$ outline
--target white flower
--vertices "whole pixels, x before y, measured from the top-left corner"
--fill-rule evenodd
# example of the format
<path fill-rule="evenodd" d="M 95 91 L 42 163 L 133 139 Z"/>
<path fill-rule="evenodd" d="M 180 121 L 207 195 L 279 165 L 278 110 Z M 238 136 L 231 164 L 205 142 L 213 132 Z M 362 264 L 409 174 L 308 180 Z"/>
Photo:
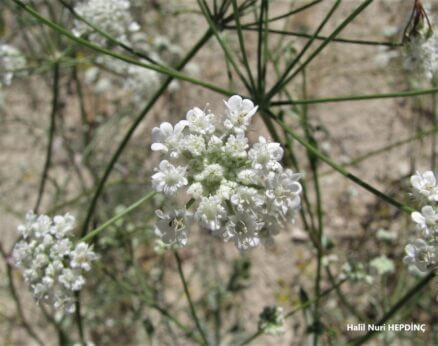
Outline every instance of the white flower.
<path fill-rule="evenodd" d="M 150 146 L 153 151 L 160 151 L 165 153 L 169 153 L 170 157 L 178 157 L 181 148 L 182 132 L 187 125 L 188 125 L 187 121 L 180 121 L 175 125 L 174 129 L 171 124 L 167 122 L 162 123 L 159 128 L 155 126 L 152 130 L 152 135 L 154 143 Z"/>
<path fill-rule="evenodd" d="M 97 260 L 97 256 L 89 245 L 83 242 L 79 242 L 76 246 L 74 250 L 70 253 L 71 260 L 70 264 L 72 268 L 78 268 L 83 269 L 88 272 L 91 268 L 91 262 Z"/>
<path fill-rule="evenodd" d="M 424 237 L 428 238 L 432 236 L 438 232 L 438 212 L 436 212 L 432 206 L 427 205 L 421 209 L 421 213 L 417 212 L 413 212 L 411 215 L 412 220 L 417 224 L 417 229 L 421 231 Z"/>
<path fill-rule="evenodd" d="M 220 198 L 216 196 L 210 196 L 208 197 L 202 197 L 195 215 L 199 222 L 200 221 L 202 226 L 210 230 L 215 231 L 219 230 L 221 226 L 221 220 L 225 218 L 226 214 L 225 208 L 222 206 Z"/>
<path fill-rule="evenodd" d="M 283 156 L 283 150 L 279 143 L 269 143 L 264 137 L 260 136 L 259 138 L 259 142 L 253 145 L 252 149 L 250 149 L 248 155 L 251 160 L 253 164 L 253 168 L 260 170 L 264 169 L 267 170 L 272 170 L 274 171 L 281 170 L 281 165 L 279 162 Z"/>
<path fill-rule="evenodd" d="M 240 250 L 247 250 L 251 248 L 257 247 L 260 243 L 258 232 L 262 229 L 264 223 L 259 221 L 254 213 L 242 210 L 235 213 L 237 214 L 231 216 L 229 220 L 225 226 L 225 230 L 223 234 L 225 241 L 234 241 L 236 247 Z"/>
<path fill-rule="evenodd" d="M 437 248 L 429 245 L 422 239 L 417 239 L 414 243 L 406 245 L 405 249 L 406 255 L 403 260 L 407 265 L 413 265 L 417 267 L 421 271 L 427 271 L 431 265 L 436 265 L 437 261 Z"/>
<path fill-rule="evenodd" d="M 194 183 L 188 188 L 187 193 L 192 196 L 192 197 L 197 199 L 201 197 L 203 194 L 203 187 L 201 183 L 197 182 L 195 183 Z"/>
<path fill-rule="evenodd" d="M 231 203 L 239 210 L 250 208 L 255 209 L 263 205 L 264 201 L 263 196 L 258 193 L 257 189 L 250 187 L 244 186 L 240 186 L 235 189 L 235 193 L 231 197 Z"/>
<path fill-rule="evenodd" d="M 300 204 L 300 195 L 302 191 L 302 187 L 298 180 L 304 175 L 300 173 L 294 173 L 289 169 L 284 171 L 279 173 L 275 172 L 271 172 L 268 174 L 267 183 L 266 195 L 272 204 L 277 208 L 285 215 L 287 214 L 288 210 L 298 208 Z"/>
<path fill-rule="evenodd" d="M 184 146 L 186 150 L 187 150 L 194 156 L 200 156 L 204 154 L 206 150 L 206 146 L 204 138 L 200 135 L 195 135 L 191 134 L 185 138 Z"/>
<path fill-rule="evenodd" d="M 203 135 L 212 133 L 215 131 L 215 127 L 213 123 L 214 115 L 212 114 L 207 114 L 199 108 L 195 107 L 187 112 L 186 118 L 188 122 L 190 130 L 194 132 L 194 133 L 198 133 Z"/>
<path fill-rule="evenodd" d="M 232 158 L 235 159 L 244 159 L 248 156 L 247 155 L 246 149 L 248 148 L 248 140 L 244 135 L 243 133 L 238 133 L 236 136 L 232 135 L 229 136 L 226 143 L 224 148 L 224 152 Z"/>
<path fill-rule="evenodd" d="M 431 201 L 438 202 L 438 187 L 436 184 L 436 179 L 434 173 L 431 171 L 427 171 L 423 173 L 418 172 L 411 177 L 411 183 L 415 191 L 421 195 L 425 196 L 427 198 Z"/>
<path fill-rule="evenodd" d="M 14 76 L 23 72 L 22 70 L 26 67 L 26 60 L 19 50 L 11 45 L 5 44 L 0 43 L 0 88 L 2 84 L 9 85 L 11 82 Z"/>
<path fill-rule="evenodd" d="M 139 26 L 134 20 L 129 12 L 130 4 L 129 0 L 89 0 L 79 4 L 75 8 L 75 10 L 79 15 L 102 31 L 116 39 L 126 42 L 128 33 L 139 30 Z M 78 36 L 83 34 L 90 33 L 91 40 L 102 44 L 106 44 L 106 38 L 97 33 L 93 33 L 94 30 L 84 22 L 77 20 L 75 23 L 74 33 Z"/>
<path fill-rule="evenodd" d="M 235 192 L 238 185 L 236 182 L 224 179 L 223 179 L 217 191 L 217 196 L 222 200 L 229 200 L 231 197 Z"/>
<path fill-rule="evenodd" d="M 188 182 L 185 176 L 186 174 L 186 168 L 179 166 L 175 167 L 166 160 L 160 162 L 159 171 L 152 176 L 152 183 L 155 190 L 159 192 L 163 192 L 168 195 L 172 195 L 176 193 L 177 189 L 187 184 Z"/>
<path fill-rule="evenodd" d="M 252 101 L 247 99 L 242 99 L 239 95 L 235 95 L 230 97 L 228 101 L 224 101 L 227 108 L 227 117 L 224 122 L 224 126 L 228 129 L 233 129 L 237 133 L 246 131 L 246 130 L 250 123 L 253 116 L 257 111 L 258 107 L 254 105 Z"/>
<path fill-rule="evenodd" d="M 59 282 L 64 285 L 64 287 L 68 289 L 69 290 L 75 291 L 79 291 L 83 286 L 85 284 L 85 280 L 82 275 L 79 274 L 70 269 L 66 268 L 68 269 L 63 269 L 62 273 L 59 277 Z"/>
<path fill-rule="evenodd" d="M 155 233 L 166 245 L 176 245 L 180 247 L 186 246 L 188 239 L 188 233 L 189 231 L 188 226 L 190 222 L 192 215 L 186 211 L 181 209 L 173 210 L 169 213 L 165 214 L 160 210 L 156 210 L 156 214 L 159 219 L 156 224 Z"/>

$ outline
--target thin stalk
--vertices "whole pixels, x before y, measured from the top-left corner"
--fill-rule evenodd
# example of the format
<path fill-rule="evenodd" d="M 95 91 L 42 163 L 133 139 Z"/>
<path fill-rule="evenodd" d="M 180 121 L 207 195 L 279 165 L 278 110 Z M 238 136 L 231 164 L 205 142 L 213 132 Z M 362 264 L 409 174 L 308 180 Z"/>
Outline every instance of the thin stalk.
<path fill-rule="evenodd" d="M 291 76 L 284 80 L 284 82 L 273 88 L 268 92 L 267 98 L 270 99 L 280 90 L 286 85 L 307 66 L 332 40 L 334 38 L 360 14 L 373 0 L 366 0 L 349 15 L 321 44 L 303 63 L 299 66 Z"/>
<path fill-rule="evenodd" d="M 89 241 L 99 234 L 101 232 L 114 223 L 140 206 L 141 205 L 151 199 L 156 193 L 157 192 L 151 192 L 146 195 L 137 201 L 132 204 L 128 207 L 108 220 L 104 223 L 92 231 L 87 234 L 86 236 L 82 237 L 81 241 L 85 242 Z"/>
<path fill-rule="evenodd" d="M 240 69 L 232 55 L 232 54 L 226 43 L 221 36 L 219 31 L 216 25 L 213 21 L 208 11 L 208 8 L 202 0 L 198 0 L 198 4 L 200 7 L 209 25 L 222 49 L 223 50 L 228 62 L 229 62 L 247 89 L 251 91 L 251 87 L 243 74 Z"/>
<path fill-rule="evenodd" d="M 262 53 L 263 31 L 263 20 L 265 8 L 265 4 L 266 4 L 265 0 L 262 0 L 260 11 L 258 26 L 257 55 L 257 94 L 262 94 L 263 81 L 262 80 Z"/>
<path fill-rule="evenodd" d="M 415 296 L 420 293 L 422 289 L 426 287 L 429 283 L 435 277 L 435 273 L 432 271 L 426 276 L 422 279 L 413 287 L 402 297 L 392 307 L 378 322 L 374 323 L 375 326 L 379 326 L 384 324 L 388 321 L 407 303 Z M 362 336 L 358 338 L 351 341 L 350 345 L 358 346 L 363 344 L 373 337 L 373 336 L 381 331 L 371 330 Z"/>
<path fill-rule="evenodd" d="M 421 139 L 432 134 L 436 134 L 438 131 L 438 127 L 434 127 L 425 131 L 419 131 L 413 136 L 408 137 L 398 141 L 391 143 L 380 148 L 375 150 L 370 151 L 364 154 L 353 159 L 344 165 L 344 167 L 353 166 L 359 163 L 368 159 L 369 158 L 388 151 L 413 141 Z M 326 175 L 331 173 L 333 171 L 329 170 L 322 173 L 321 175 Z"/>
<path fill-rule="evenodd" d="M 408 214 L 412 213 L 414 209 L 396 200 L 375 188 L 351 173 L 342 166 L 338 164 L 325 155 L 299 135 L 286 126 L 286 124 L 280 120 L 268 110 L 264 109 L 263 111 L 265 112 L 275 119 L 276 122 L 290 134 L 290 135 L 307 149 L 317 156 L 318 158 L 326 163 L 340 173 L 357 184 L 375 195 L 381 199 Z"/>
<path fill-rule="evenodd" d="M 270 18 L 264 21 L 266 23 L 273 22 L 293 15 L 303 11 L 323 1 L 324 0 L 316 0 L 290 11 L 282 15 L 277 16 L 272 18 Z M 244 27 L 252 26 L 255 26 L 259 24 L 259 22 L 254 22 L 250 23 L 246 23 L 245 22 Z"/>
<path fill-rule="evenodd" d="M 377 46 L 398 47 L 402 46 L 402 43 L 396 42 L 388 42 L 368 40 L 364 40 L 343 38 L 333 38 L 331 41 L 335 43 L 341 43 L 362 45 Z M 302 38 L 306 38 L 310 39 L 315 35 L 300 32 L 296 32 L 283 30 L 273 29 L 269 29 L 270 33 L 276 34 L 284 36 L 292 36 Z M 253 27 L 249 27 L 246 25 L 242 25 L 241 29 L 244 31 L 257 31 L 257 28 Z M 314 38 L 317 40 L 325 40 L 329 38 L 326 36 L 318 35 Z M 231 30 L 235 30 L 236 26 L 231 25 L 227 25 L 224 29 Z"/>
<path fill-rule="evenodd" d="M 209 345 L 209 343 L 205 333 L 201 326 L 200 322 L 195 309 L 190 293 L 188 287 L 187 283 L 182 267 L 182 262 L 180 257 L 176 250 L 175 252 L 174 250 L 174 255 L 177 263 L 178 271 L 181 280 L 183 285 L 185 295 L 188 302 L 191 314 L 200 335 L 203 340 L 205 345 Z"/>
<path fill-rule="evenodd" d="M 240 49 L 242 53 L 242 56 L 243 64 L 246 70 L 252 90 L 256 90 L 255 83 L 251 70 L 248 59 L 247 55 L 243 36 L 241 28 L 240 20 L 240 16 L 238 10 L 237 4 L 237 0 L 232 0 L 233 10 L 233 12 L 236 24 L 239 41 Z"/>
<path fill-rule="evenodd" d="M 436 149 L 437 140 L 437 136 L 436 132 L 432 134 L 431 147 L 431 170 L 435 172 L 436 166 L 436 153 L 437 147 Z M 432 117 L 433 125 L 434 127 L 438 125 L 437 108 L 437 103 L 436 96 L 434 93 L 432 96 Z"/>
<path fill-rule="evenodd" d="M 34 208 L 34 212 L 37 213 L 41 203 L 42 197 L 44 192 L 49 170 L 51 163 L 53 144 L 54 135 L 56 126 L 56 118 L 59 106 L 59 65 L 57 62 L 53 65 L 53 69 L 52 102 L 52 107 L 50 117 L 50 126 L 48 132 L 49 137 L 47 146 L 46 157 L 40 184 L 36 203 Z"/>
<path fill-rule="evenodd" d="M 129 294 L 133 294 L 137 296 L 142 300 L 150 307 L 158 311 L 162 315 L 177 326 L 187 337 L 202 345 L 203 341 L 198 338 L 190 328 L 186 326 L 175 317 L 165 308 L 152 301 L 144 292 L 140 295 L 136 290 L 128 285 L 123 281 L 117 279 L 114 274 L 104 268 L 103 269 L 104 274 L 108 276 L 119 286 Z"/>
<path fill-rule="evenodd" d="M 313 230 L 313 233 L 317 233 L 317 244 L 316 248 L 317 252 L 317 269 L 315 281 L 315 297 L 319 297 L 320 295 L 322 274 L 321 276 L 323 251 L 322 247 L 323 225 L 323 216 L 322 201 L 319 181 L 318 176 L 318 157 L 308 150 L 307 153 L 311 169 L 316 198 L 316 209 L 318 224 L 318 229 Z M 313 345 L 317 346 L 319 341 L 320 327 L 319 329 L 320 324 L 319 299 L 317 298 L 314 305 L 313 314 L 314 331 L 313 338 Z M 307 141 L 317 146 L 317 144 L 312 134 L 311 134 L 308 122 L 308 118 L 307 105 L 303 105 L 302 114 L 302 123 L 305 133 Z M 303 71 L 303 97 L 307 99 L 307 87 L 305 69 Z"/>
<path fill-rule="evenodd" d="M 411 90 L 411 91 L 388 93 L 364 95 L 346 96 L 325 98 L 313 99 L 295 100 L 291 100 L 273 101 L 269 104 L 272 106 L 300 105 L 301 104 L 316 104 L 323 103 L 342 102 L 362 100 L 381 99 L 389 98 L 408 97 L 418 96 L 419 95 L 434 94 L 438 93 L 438 88 L 430 88 L 432 89 Z"/>
<path fill-rule="evenodd" d="M 284 81 L 288 76 L 290 72 L 300 60 L 310 47 L 314 41 L 316 37 L 321 31 L 327 23 L 341 3 L 341 0 L 337 0 L 333 5 L 322 21 L 319 25 L 314 33 L 310 39 L 306 43 L 297 56 L 290 62 L 281 76 L 275 84 L 272 89 L 273 91 L 277 89 L 280 85 L 282 85 Z"/>

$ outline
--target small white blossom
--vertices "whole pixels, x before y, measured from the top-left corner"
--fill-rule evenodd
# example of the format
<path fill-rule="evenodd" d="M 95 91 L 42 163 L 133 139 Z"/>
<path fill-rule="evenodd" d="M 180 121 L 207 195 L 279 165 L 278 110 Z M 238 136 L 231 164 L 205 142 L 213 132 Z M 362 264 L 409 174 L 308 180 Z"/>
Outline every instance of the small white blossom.
<path fill-rule="evenodd" d="M 250 124 L 252 118 L 257 111 L 258 107 L 254 105 L 252 101 L 247 99 L 243 99 L 237 95 L 233 95 L 228 101 L 224 101 L 227 108 L 226 120 L 224 122 L 224 126 L 228 129 L 232 129 L 237 133 L 241 132 L 245 132 Z"/>
<path fill-rule="evenodd" d="M 166 245 L 175 245 L 181 247 L 186 245 L 188 240 L 188 234 L 189 230 L 188 226 L 190 222 L 192 215 L 184 210 L 180 209 L 178 210 L 173 210 L 169 213 L 164 213 L 160 210 L 156 210 L 156 214 L 159 219 L 156 224 L 155 233 Z"/>
<path fill-rule="evenodd" d="M 178 157 L 181 146 L 182 132 L 187 125 L 188 125 L 187 121 L 180 121 L 174 127 L 169 123 L 165 122 L 161 124 L 159 128 L 155 126 L 152 130 L 152 135 L 154 142 L 151 146 L 152 151 L 160 151 L 165 153 L 169 153 L 170 157 Z"/>
<path fill-rule="evenodd" d="M 215 131 L 215 127 L 213 123 L 214 115 L 212 114 L 207 114 L 199 108 L 195 107 L 187 112 L 186 118 L 188 122 L 189 127 L 192 132 L 197 133 L 204 135 L 213 133 Z"/>
<path fill-rule="evenodd" d="M 166 160 L 165 160 L 160 163 L 159 171 L 152 176 L 152 183 L 155 190 L 159 192 L 163 192 L 168 195 L 174 195 L 179 188 L 187 184 L 188 182 L 185 176 L 186 174 L 186 168 L 179 166 L 176 167 L 174 166 Z"/>
<path fill-rule="evenodd" d="M 11 82 L 14 76 L 23 72 L 22 70 L 26 67 L 26 60 L 19 50 L 11 45 L 5 44 L 0 43 L 0 88 L 3 84 L 8 86 Z"/>
<path fill-rule="evenodd" d="M 261 169 L 276 171 L 281 170 L 281 165 L 279 162 L 283 156 L 283 150 L 279 143 L 270 143 L 263 137 L 259 137 L 259 142 L 253 145 L 252 149 L 249 150 L 248 156 L 252 160 L 253 164 L 253 168 L 259 170 L 263 170 Z"/>
<path fill-rule="evenodd" d="M 417 224 L 417 229 L 422 232 L 423 236 L 426 238 L 430 238 L 438 233 L 438 212 L 431 206 L 427 205 L 427 206 L 422 207 L 421 212 L 413 212 L 411 215 L 412 220 Z"/>
<path fill-rule="evenodd" d="M 219 230 L 221 226 L 221 221 L 226 215 L 225 209 L 222 205 L 222 201 L 216 196 L 212 196 L 208 197 L 203 197 L 200 202 L 197 210 L 195 215 L 198 221 L 200 221 L 203 226 L 210 230 L 215 231 Z"/>
<path fill-rule="evenodd" d="M 431 171 L 427 171 L 423 173 L 418 172 L 412 176 L 410 180 L 415 192 L 425 197 L 431 201 L 438 202 L 438 187 L 436 183 L 436 179 L 434 173 Z"/>
<path fill-rule="evenodd" d="M 433 266 L 437 264 L 437 248 L 430 245 L 422 239 L 418 239 L 411 244 L 406 245 L 405 249 L 406 255 L 403 260 L 407 265 L 413 265 L 417 267 L 421 271 L 425 272 Z"/>
<path fill-rule="evenodd" d="M 74 250 L 70 253 L 71 259 L 71 268 L 78 268 L 83 269 L 86 271 L 90 271 L 91 268 L 90 263 L 93 261 L 97 260 L 97 257 L 90 246 L 84 242 L 79 242 L 76 246 Z"/>

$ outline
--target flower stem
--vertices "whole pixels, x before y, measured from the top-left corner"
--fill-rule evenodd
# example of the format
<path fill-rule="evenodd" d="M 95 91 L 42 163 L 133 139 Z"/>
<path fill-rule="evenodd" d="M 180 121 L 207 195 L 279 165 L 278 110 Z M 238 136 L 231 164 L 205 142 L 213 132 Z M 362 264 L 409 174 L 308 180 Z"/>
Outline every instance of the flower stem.
<path fill-rule="evenodd" d="M 111 225 L 115 222 L 131 212 L 142 204 L 151 199 L 156 193 L 157 192 L 151 192 L 146 195 L 137 201 L 132 204 L 121 212 L 117 214 L 113 217 L 92 231 L 85 236 L 80 240 L 85 242 L 88 241 L 92 239 L 105 229 Z"/>
<path fill-rule="evenodd" d="M 190 308 L 191 314 L 194 320 L 196 327 L 198 330 L 200 335 L 203 340 L 205 345 L 209 345 L 208 340 L 202 328 L 193 303 L 188 287 L 186 279 L 183 272 L 181 259 L 177 251 L 174 251 L 174 255 L 177 263 L 178 271 L 180 278 L 182 282 L 185 294 Z"/>

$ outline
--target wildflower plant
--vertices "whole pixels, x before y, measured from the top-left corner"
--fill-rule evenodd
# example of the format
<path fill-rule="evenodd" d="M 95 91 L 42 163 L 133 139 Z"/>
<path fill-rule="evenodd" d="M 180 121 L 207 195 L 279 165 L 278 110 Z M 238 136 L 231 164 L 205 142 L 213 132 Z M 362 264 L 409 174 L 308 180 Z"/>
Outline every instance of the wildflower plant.
<path fill-rule="evenodd" d="M 260 336 L 267 345 L 275 334 L 274 344 L 288 343 L 288 325 L 304 326 L 293 331 L 294 342 L 311 344 L 340 343 L 364 344 L 377 334 L 374 330 L 350 339 L 335 316 L 365 320 L 375 316 L 379 324 L 398 318 L 397 313 L 415 298 L 427 319 L 434 321 L 428 306 L 432 294 L 417 294 L 435 278 L 436 256 L 437 186 L 433 172 L 420 173 L 411 178 L 418 209 L 397 199 L 397 188 L 388 193 L 383 180 L 380 189 L 362 178 L 361 166 L 367 158 L 431 136 L 431 167 L 436 168 L 436 108 L 423 112 L 434 127 L 352 159 L 346 156 L 355 152 L 341 137 L 362 138 L 362 118 L 346 137 L 331 128 L 343 109 L 338 103 L 417 96 L 413 101 L 436 95 L 437 36 L 432 11 L 424 11 L 421 0 L 412 0 L 415 9 L 403 38 L 395 30 L 375 41 L 368 30 L 385 33 L 378 25 L 395 6 L 371 0 L 351 1 L 295 1 L 280 3 L 266 0 L 199 0 L 194 2 L 118 0 L 41 1 L 1 0 L 0 11 L 8 25 L 0 27 L 3 51 L 0 55 L 0 82 L 5 86 L 24 68 L 33 79 L 21 87 L 31 96 L 32 109 L 48 110 L 49 118 L 34 120 L 32 114 L 13 119 L 30 101 L 2 111 L 2 120 L 13 121 L 18 131 L 33 139 L 32 155 L 43 148 L 46 154 L 37 190 L 34 183 L 34 166 L 20 162 L 28 171 L 19 176 L 20 187 L 37 192 L 36 214 L 41 207 L 52 216 L 68 205 L 78 216 L 78 228 L 72 215 L 50 217 L 29 213 L 24 224 L 19 226 L 17 243 L 10 249 L 0 240 L 0 253 L 5 260 L 8 285 L 19 322 L 29 339 L 42 346 L 53 341 L 39 338 L 45 316 L 63 344 L 144 344 L 146 334 L 151 344 L 248 345 Z M 406 249 L 406 263 L 425 272 L 420 279 L 402 276 L 395 256 L 404 250 L 397 237 L 381 234 L 387 242 L 370 247 L 374 240 L 367 231 L 382 228 L 394 230 L 406 213 L 417 229 Z M 379 79 L 402 67 L 392 63 L 401 55 L 404 59 L 404 68 L 410 72 L 406 89 L 399 83 L 389 84 L 394 92 L 349 94 L 376 76 L 370 62 L 392 67 L 379 70 Z M 22 286 L 27 286 L 37 302 L 54 307 L 29 320 L 20 296 Z M 343 182 L 335 179 L 346 179 L 370 193 L 375 200 L 362 209 L 359 194 L 341 200 Z M 230 259 L 229 245 L 211 241 L 195 246 L 191 240 L 196 230 L 232 243 L 243 252 Z M 213 111 L 196 99 L 207 90 L 225 98 L 224 109 Z M 287 241 L 267 251 L 254 247 L 273 244 L 278 233 L 298 220 Z M 199 104 L 175 122 L 162 122 L 187 103 Z M 272 287 L 277 305 L 263 309 L 258 321 L 247 318 L 260 311 Z M 417 109 L 393 103 L 417 127 Z M 367 8 L 383 18 L 361 31 Z M 311 19 L 324 17 L 320 23 L 298 24 L 295 14 L 308 12 Z M 324 98 L 315 96 L 326 78 L 339 88 L 324 88 Z M 145 159 L 145 141 L 160 160 Z M 375 285 L 369 272 L 377 272 L 385 285 Z M 362 265 L 361 252 L 369 250 L 370 266 Z M 370 73 L 366 75 L 355 59 L 359 56 Z M 12 274 L 16 267 L 23 273 L 24 283 Z M 254 136 L 263 124 L 269 135 Z M 342 263 L 349 251 L 356 262 Z M 425 80 L 434 88 L 416 89 Z M 372 111 L 363 104 L 359 117 Z M 4 211 L 17 212 L 6 200 Z M 152 141 L 148 125 L 161 122 L 152 131 Z M 372 79 L 371 88 L 380 88 L 381 84 Z M 343 63 L 340 76 L 334 64 Z M 309 105 L 331 102 L 331 107 Z M 336 57 L 329 51 L 336 42 Z M 318 67 L 322 51 L 328 53 Z M 362 215 L 360 222 L 347 218 Z M 422 150 L 420 161 L 430 152 Z M 40 139 L 47 129 L 47 142 Z M 49 99 L 52 107 L 41 107 Z M 386 122 L 378 122 L 382 133 Z M 97 280 L 85 281 L 90 274 Z"/>
<path fill-rule="evenodd" d="M 203 228 L 226 241 L 232 241 L 239 250 L 247 250 L 262 244 L 269 245 L 273 243 L 273 238 L 288 222 L 293 222 L 295 214 L 300 206 L 301 185 L 299 181 L 303 174 L 294 172 L 290 169 L 284 169 L 281 163 L 284 151 L 279 143 L 271 142 L 262 136 L 251 146 L 246 134 L 257 108 L 252 101 L 234 95 L 225 102 L 225 114 L 221 117 L 196 107 L 188 111 L 185 118 L 174 125 L 166 122 L 152 129 L 153 142 L 151 149 L 162 154 L 162 159 L 152 177 L 152 183 L 155 190 L 164 193 L 167 197 L 165 210 L 157 210 L 156 234 L 168 245 L 186 246 L 191 223 L 195 221 Z"/>

